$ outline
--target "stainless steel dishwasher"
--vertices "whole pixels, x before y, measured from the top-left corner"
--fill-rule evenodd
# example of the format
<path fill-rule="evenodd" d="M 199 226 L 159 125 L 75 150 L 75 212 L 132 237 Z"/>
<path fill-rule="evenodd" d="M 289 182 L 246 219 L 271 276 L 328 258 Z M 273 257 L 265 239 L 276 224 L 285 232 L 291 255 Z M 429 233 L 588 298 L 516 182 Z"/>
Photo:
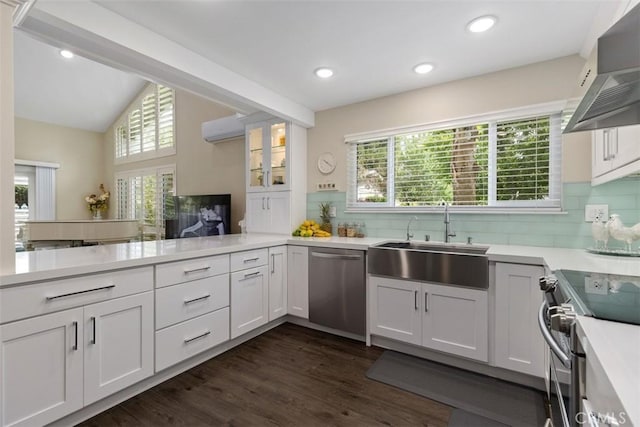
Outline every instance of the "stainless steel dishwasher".
<path fill-rule="evenodd" d="M 365 310 L 366 305 L 365 292 L 365 251 L 328 248 L 310 248 L 309 255 L 309 320 L 313 323 L 364 336 L 366 319 Z"/>

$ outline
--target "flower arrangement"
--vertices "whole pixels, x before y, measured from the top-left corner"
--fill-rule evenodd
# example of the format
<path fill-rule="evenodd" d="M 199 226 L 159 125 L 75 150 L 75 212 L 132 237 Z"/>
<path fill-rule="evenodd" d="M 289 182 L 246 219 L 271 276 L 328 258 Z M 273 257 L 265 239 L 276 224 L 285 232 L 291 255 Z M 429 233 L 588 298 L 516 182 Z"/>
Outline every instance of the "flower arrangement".
<path fill-rule="evenodd" d="M 89 211 L 91 211 L 94 215 L 100 212 L 108 209 L 108 203 L 110 195 L 110 192 L 105 189 L 102 183 L 99 188 L 101 192 L 101 195 L 92 194 L 84 198 L 87 203 Z"/>

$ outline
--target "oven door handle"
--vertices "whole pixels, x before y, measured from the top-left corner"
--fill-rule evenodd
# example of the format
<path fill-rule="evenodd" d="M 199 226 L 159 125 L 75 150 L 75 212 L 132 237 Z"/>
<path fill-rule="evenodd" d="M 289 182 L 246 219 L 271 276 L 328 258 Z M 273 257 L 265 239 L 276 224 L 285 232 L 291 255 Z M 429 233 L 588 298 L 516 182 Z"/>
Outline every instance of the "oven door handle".
<path fill-rule="evenodd" d="M 565 354 L 556 341 L 550 332 L 547 326 L 546 318 L 546 314 L 548 309 L 548 304 L 545 300 L 541 305 L 538 314 L 538 323 L 540 331 L 542 334 L 544 339 L 549 346 L 551 350 L 565 367 L 569 369 L 571 368 L 571 360 L 569 356 Z"/>

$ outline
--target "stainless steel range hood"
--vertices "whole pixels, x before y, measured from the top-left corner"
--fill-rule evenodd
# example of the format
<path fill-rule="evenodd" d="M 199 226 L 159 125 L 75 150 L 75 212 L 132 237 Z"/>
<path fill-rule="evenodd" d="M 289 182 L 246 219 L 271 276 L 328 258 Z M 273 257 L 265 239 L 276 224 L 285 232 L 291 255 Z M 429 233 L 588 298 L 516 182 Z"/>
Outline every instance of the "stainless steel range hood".
<path fill-rule="evenodd" d="M 640 4 L 638 4 L 598 39 L 597 44 L 597 72 L 592 68 L 586 70 L 580 85 L 588 89 L 565 128 L 564 133 L 640 124 Z"/>

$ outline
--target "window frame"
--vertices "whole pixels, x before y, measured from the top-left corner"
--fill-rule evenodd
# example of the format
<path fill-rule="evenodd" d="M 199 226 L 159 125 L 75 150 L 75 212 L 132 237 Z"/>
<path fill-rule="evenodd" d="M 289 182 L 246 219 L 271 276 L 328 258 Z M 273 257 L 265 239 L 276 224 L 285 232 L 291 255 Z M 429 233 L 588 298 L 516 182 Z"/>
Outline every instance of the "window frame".
<path fill-rule="evenodd" d="M 384 129 L 376 131 L 345 135 L 344 141 L 347 146 L 347 182 L 346 213 L 357 213 L 389 212 L 398 213 L 433 213 L 442 211 L 441 206 L 395 206 L 394 187 L 395 183 L 394 170 L 394 140 L 395 136 L 441 130 L 487 123 L 489 143 L 488 173 L 488 202 L 487 206 L 477 205 L 470 206 L 454 205 L 449 208 L 452 212 L 473 213 L 562 213 L 562 140 L 563 110 L 566 106 L 566 100 L 547 103 L 426 124 Z M 549 194 L 552 199 L 504 201 L 496 200 L 496 170 L 497 166 L 496 151 L 496 123 L 528 119 L 541 116 L 550 116 L 549 137 Z M 357 202 L 357 144 L 379 141 L 387 138 L 387 197 L 385 202 Z"/>
<path fill-rule="evenodd" d="M 165 86 L 153 83 L 149 83 L 129 105 L 125 111 L 121 114 L 113 125 L 114 157 L 114 164 L 123 164 L 164 157 L 176 154 L 176 93 L 175 89 Z M 171 146 L 161 146 L 160 141 L 160 97 L 159 90 L 160 86 L 167 88 L 172 92 L 172 114 L 173 142 Z M 154 95 L 155 109 L 154 125 L 155 139 L 155 146 L 154 150 L 144 151 L 144 102 L 149 95 Z M 139 145 L 137 152 L 131 153 L 130 127 L 131 117 L 136 111 L 139 115 L 139 127 L 138 131 Z"/>

